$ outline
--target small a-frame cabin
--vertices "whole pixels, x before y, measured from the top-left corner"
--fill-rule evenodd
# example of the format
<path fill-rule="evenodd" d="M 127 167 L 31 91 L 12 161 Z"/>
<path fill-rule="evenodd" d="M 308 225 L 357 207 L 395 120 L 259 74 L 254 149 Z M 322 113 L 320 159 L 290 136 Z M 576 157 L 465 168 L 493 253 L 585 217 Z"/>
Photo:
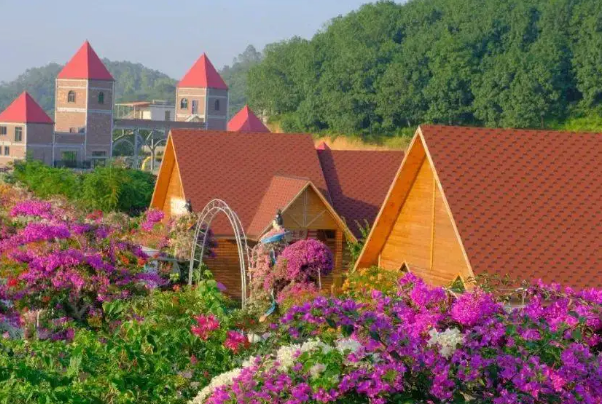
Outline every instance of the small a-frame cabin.
<path fill-rule="evenodd" d="M 602 287 L 602 142 L 602 134 L 439 126 L 424 125 L 419 127 L 390 189 L 356 265 L 361 268 L 375 265 L 390 270 L 410 270 L 434 285 L 448 286 L 459 279 L 463 281 L 484 274 L 495 274 L 519 281 L 541 280 L 546 283 L 558 283 L 576 288 Z"/>
<path fill-rule="evenodd" d="M 189 201 L 194 212 L 200 212 L 212 199 L 220 199 L 227 203 L 239 217 L 250 247 L 254 245 L 269 229 L 277 211 L 281 209 L 285 228 L 293 233 L 294 239 L 314 238 L 323 242 L 333 251 L 335 270 L 322 283 L 323 288 L 329 288 L 340 279 L 349 260 L 345 241 L 356 241 L 360 232 L 355 223 L 364 219 L 370 222 L 374 219 L 391 181 L 403 158 L 403 152 L 316 150 L 312 137 L 307 134 L 277 134 L 266 132 L 220 132 L 193 130 L 171 130 L 152 199 L 151 206 L 164 212 L 168 219 L 186 213 L 186 206 Z M 217 216 L 211 226 L 217 240 L 216 257 L 205 261 L 217 280 L 225 285 L 229 294 L 236 298 L 241 298 L 241 285 L 238 252 L 233 230 L 226 217 Z M 377 174 L 381 179 L 365 184 L 365 180 Z"/>

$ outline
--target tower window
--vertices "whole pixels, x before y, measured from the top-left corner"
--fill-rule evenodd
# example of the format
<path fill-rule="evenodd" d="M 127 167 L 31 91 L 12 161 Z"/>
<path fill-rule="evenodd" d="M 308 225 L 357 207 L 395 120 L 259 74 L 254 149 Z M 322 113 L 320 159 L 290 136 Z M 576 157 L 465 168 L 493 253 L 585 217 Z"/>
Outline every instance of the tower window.
<path fill-rule="evenodd" d="M 75 103 L 76 101 L 76 95 L 74 91 L 69 91 L 68 94 L 68 102 L 71 103 Z"/>
<path fill-rule="evenodd" d="M 23 128 L 21 127 L 16 127 L 15 130 L 15 142 L 21 142 L 22 140 L 22 136 Z"/>
<path fill-rule="evenodd" d="M 5 126 L 0 126 L 0 135 L 6 135 L 7 133 L 7 127 Z"/>
<path fill-rule="evenodd" d="M 220 100 L 215 100 L 214 106 L 216 111 L 219 111 L 220 109 Z"/>
<path fill-rule="evenodd" d="M 100 104 L 104 104 L 105 97 L 104 92 L 100 92 L 98 95 L 98 103 Z"/>
<path fill-rule="evenodd" d="M 5 146 L 4 149 L 4 154 L 5 156 L 9 156 L 10 154 L 10 148 L 9 146 Z"/>
<path fill-rule="evenodd" d="M 182 98 L 180 104 L 180 108 L 183 109 L 188 109 L 188 100 L 186 98 Z"/>

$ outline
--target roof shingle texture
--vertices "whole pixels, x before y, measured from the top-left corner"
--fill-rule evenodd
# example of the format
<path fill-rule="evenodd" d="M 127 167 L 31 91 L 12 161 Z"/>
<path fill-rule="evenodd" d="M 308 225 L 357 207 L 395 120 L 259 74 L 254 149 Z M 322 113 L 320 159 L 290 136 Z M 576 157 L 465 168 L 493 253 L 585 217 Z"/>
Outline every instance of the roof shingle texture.
<path fill-rule="evenodd" d="M 364 227 L 364 218 L 372 225 L 386 196 L 390 186 L 403 160 L 404 151 L 350 151 L 332 150 L 328 147 L 317 150 L 329 189 L 334 208 L 357 238 L 361 237 L 361 232 L 356 222 Z"/>
<path fill-rule="evenodd" d="M 311 136 L 304 134 L 288 134 L 254 133 L 222 132 L 195 130 L 173 129 L 171 134 L 182 182 L 185 197 L 191 200 L 194 211 L 200 211 L 211 200 L 217 198 L 224 200 L 238 215 L 246 232 L 247 231 L 275 175 L 306 178 L 328 197 L 327 187 L 313 143 Z M 222 218 L 217 218 L 212 227 L 216 235 L 233 235 L 228 222 Z"/>
<path fill-rule="evenodd" d="M 266 229 L 272 222 L 275 217 L 276 213 L 279 209 L 283 209 L 291 203 L 294 199 L 309 183 L 308 179 L 279 176 L 274 176 L 268 188 L 265 193 L 250 225 L 247 231 L 248 235 L 258 238 L 264 233 Z"/>
<path fill-rule="evenodd" d="M 512 279 L 533 281 L 539 279 L 547 283 L 556 282 L 577 288 L 602 287 L 602 134 L 573 133 L 542 131 L 435 126 L 423 125 L 421 130 L 471 265 L 476 275 L 486 273 L 508 274 Z"/>

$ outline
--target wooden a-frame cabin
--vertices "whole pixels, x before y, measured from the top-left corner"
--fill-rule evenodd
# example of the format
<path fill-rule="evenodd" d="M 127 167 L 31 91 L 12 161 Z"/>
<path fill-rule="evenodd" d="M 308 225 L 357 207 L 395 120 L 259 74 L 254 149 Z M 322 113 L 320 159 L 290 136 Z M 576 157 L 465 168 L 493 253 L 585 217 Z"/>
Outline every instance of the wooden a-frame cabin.
<path fill-rule="evenodd" d="M 602 287 L 602 150 L 602 134 L 423 125 L 419 127 L 383 204 L 355 268 L 377 266 L 392 270 L 408 269 L 434 285 L 448 286 L 459 278 L 463 281 L 484 274 L 495 274 L 519 281 L 541 281 L 579 288 Z"/>
<path fill-rule="evenodd" d="M 185 207 L 188 200 L 194 212 L 200 212 L 212 199 L 220 199 L 227 203 L 239 217 L 251 247 L 269 230 L 277 210 L 281 210 L 285 228 L 293 233 L 294 239 L 315 238 L 325 243 L 333 251 L 335 270 L 322 283 L 323 288 L 329 288 L 340 279 L 349 259 L 344 241 L 355 241 L 360 233 L 354 221 L 365 219 L 372 223 L 386 194 L 389 185 L 403 158 L 403 151 L 335 151 L 325 148 L 317 151 L 310 134 L 274 134 L 267 132 L 221 132 L 190 130 L 171 130 L 152 199 L 151 206 L 164 212 L 168 219 L 186 213 Z M 205 261 L 217 280 L 226 286 L 227 293 L 236 298 L 241 298 L 241 285 L 238 252 L 232 228 L 225 216 L 217 216 L 211 226 L 218 244 L 215 257 Z M 368 181 L 378 175 L 380 179 Z"/>

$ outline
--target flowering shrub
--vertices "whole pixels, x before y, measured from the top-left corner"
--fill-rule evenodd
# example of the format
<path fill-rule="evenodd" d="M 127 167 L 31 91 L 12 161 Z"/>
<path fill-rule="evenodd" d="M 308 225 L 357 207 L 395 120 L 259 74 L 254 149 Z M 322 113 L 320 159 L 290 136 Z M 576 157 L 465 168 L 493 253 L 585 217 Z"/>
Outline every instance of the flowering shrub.
<path fill-rule="evenodd" d="M 99 326 L 103 318 L 103 303 L 138 295 L 145 295 L 150 290 L 166 284 L 160 276 L 143 270 L 147 257 L 139 245 L 129 241 L 134 224 L 120 216 L 117 220 L 111 220 L 111 216 L 104 218 L 101 212 L 84 216 L 62 201 L 51 202 L 36 200 L 18 190 L 4 190 L 6 204 L 0 208 L 0 221 L 2 228 L 0 235 L 0 277 L 6 280 L 0 287 L 0 299 L 10 302 L 0 308 L 0 312 L 15 322 L 18 314 L 35 313 L 35 321 L 28 323 L 24 320 L 21 325 L 33 326 L 39 332 L 39 336 L 55 335 L 69 320 L 57 323 L 57 319 L 65 318 L 89 326 Z M 159 216 L 145 218 L 148 226 Z"/>
<path fill-rule="evenodd" d="M 156 403 L 183 404 L 192 398 L 216 375 L 238 366 L 233 351 L 223 346 L 230 323 L 224 300 L 215 281 L 202 281 L 193 288 L 182 288 L 177 291 L 151 291 L 149 295 L 132 300 L 116 300 L 105 304 L 105 316 L 108 326 L 98 329 L 74 328 L 73 342 L 42 340 L 0 339 L 0 402 L 29 404 L 40 403 Z M 193 333 L 191 329 L 199 316 L 215 317 L 220 327 L 213 329 L 204 340 Z"/>
<path fill-rule="evenodd" d="M 409 273 L 401 279 L 394 293 L 372 292 L 372 303 L 363 303 L 347 298 L 338 299 L 321 297 L 289 310 L 274 327 L 271 343 L 281 348 L 245 362 L 242 367 L 219 377 L 197 396 L 193 403 L 273 402 L 278 403 L 326 402 L 410 402 L 414 403 L 467 402 L 500 404 L 521 403 L 602 403 L 602 357 L 600 353 L 600 335 L 602 331 L 602 291 L 577 292 L 539 285 L 530 289 L 528 302 L 525 307 L 508 308 L 495 301 L 492 295 L 479 290 L 456 297 L 440 288 L 431 288 Z"/>
<path fill-rule="evenodd" d="M 374 289 L 386 293 L 391 293 L 396 291 L 398 286 L 399 281 L 405 274 L 399 271 L 386 270 L 375 266 L 368 268 L 361 268 L 355 271 L 351 271 L 345 275 L 345 280 L 342 286 L 342 290 L 347 296 L 356 300 L 367 301 L 372 301 L 371 293 Z"/>
<path fill-rule="evenodd" d="M 263 309 L 262 305 L 274 298 L 279 304 L 284 304 L 285 308 L 290 307 L 292 303 L 304 301 L 319 294 L 318 286 L 320 277 L 328 275 L 333 270 L 333 255 L 326 245 L 317 240 L 309 239 L 298 241 L 290 245 L 280 242 L 267 245 L 260 244 L 255 247 L 253 259 L 249 268 L 252 304 L 258 305 Z"/>

